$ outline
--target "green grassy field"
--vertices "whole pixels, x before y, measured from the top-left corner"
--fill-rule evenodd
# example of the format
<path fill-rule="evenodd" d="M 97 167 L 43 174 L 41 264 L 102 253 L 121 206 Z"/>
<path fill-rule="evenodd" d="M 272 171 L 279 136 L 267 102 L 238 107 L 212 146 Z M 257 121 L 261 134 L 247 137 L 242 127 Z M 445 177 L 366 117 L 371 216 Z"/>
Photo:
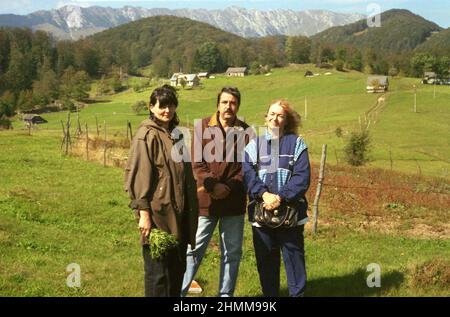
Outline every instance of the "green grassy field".
<path fill-rule="evenodd" d="M 143 267 L 136 224 L 131 213 L 126 206 L 128 201 L 122 190 L 122 169 L 103 167 L 99 164 L 61 156 L 54 138 L 37 134 L 30 137 L 20 132 L 2 132 L 0 136 L 1 155 L 0 166 L 2 184 L 0 191 L 0 290 L 1 296 L 141 296 L 143 292 Z M 413 266 L 437 258 L 450 259 L 450 240 L 418 238 L 383 234 L 375 230 L 357 231 L 357 226 L 321 226 L 317 236 L 313 236 L 308 226 L 306 233 L 306 248 L 309 285 L 307 296 L 392 296 L 450 295 L 449 288 L 434 282 L 424 287 L 413 283 Z M 237 296 L 259 296 L 261 293 L 257 277 L 250 228 L 246 225 L 245 232 L 244 253 L 236 292 Z M 197 276 L 205 290 L 204 296 L 215 296 L 218 285 L 219 263 L 218 239 L 216 234 Z M 365 269 L 369 263 L 378 263 L 382 270 L 382 288 L 369 288 L 365 285 L 368 274 Z M 81 289 L 73 289 L 66 287 L 66 266 L 75 262 L 81 266 Z M 331 208 L 323 210 L 324 220 L 334 212 Z M 282 278 L 282 293 L 286 295 L 286 284 Z"/>
<path fill-rule="evenodd" d="M 50 122 L 28 135 L 19 122 L 14 123 L 14 131 L 0 131 L 0 296 L 143 296 L 143 266 L 137 227 L 122 188 L 123 171 L 119 168 L 105 167 L 96 162 L 87 162 L 75 157 L 63 157 L 60 152 L 61 120 L 67 116 L 66 112 L 42 114 Z M 355 182 L 371 183 L 371 167 L 389 167 L 389 149 L 394 159 L 394 169 L 411 175 L 420 173 L 428 178 L 411 178 L 412 187 L 419 193 L 432 188 L 440 201 L 427 208 L 427 202 L 406 204 L 394 193 L 378 204 L 390 203 L 391 207 L 382 209 L 377 216 L 389 223 L 380 223 L 386 228 L 394 218 L 399 223 L 389 232 L 373 226 L 363 229 L 362 220 L 374 218 L 364 206 L 354 211 L 336 210 L 332 204 L 333 188 L 325 186 L 318 234 L 313 236 L 309 223 L 305 234 L 308 281 L 307 296 L 450 296 L 449 275 L 450 243 L 448 235 L 438 238 L 425 234 L 409 234 L 413 221 L 420 220 L 432 227 L 434 222 L 440 222 L 444 231 L 448 223 L 449 176 L 444 173 L 448 169 L 450 97 L 450 87 L 437 87 L 437 98 L 433 100 L 433 87 L 419 86 L 418 113 L 412 111 L 413 99 L 411 87 L 416 79 L 401 78 L 391 80 L 391 91 L 387 94 L 385 104 L 374 116 L 377 120 L 369 127 L 373 138 L 372 160 L 367 168 L 348 170 L 329 169 L 327 178 L 338 181 L 341 174 L 351 175 Z M 206 81 L 201 89 L 180 91 L 179 115 L 182 121 L 203 117 L 215 111 L 215 94 L 224 85 L 239 86 L 243 96 L 240 114 L 251 124 L 260 125 L 269 102 L 278 97 L 289 98 L 303 115 L 305 94 L 308 99 L 308 116 L 304 123 L 302 131 L 312 152 L 312 161 L 318 162 L 322 142 L 330 145 L 328 163 L 335 164 L 335 148 L 341 164 L 344 140 L 336 136 L 335 129 L 340 126 L 345 134 L 359 128 L 358 118 L 375 105 L 379 96 L 364 93 L 366 76 L 358 73 L 341 73 L 304 79 L 305 65 L 298 68 L 275 69 L 272 75 L 232 79 L 220 77 Z M 134 115 L 129 106 L 136 100 L 147 100 L 152 88 L 140 93 L 127 91 L 90 105 L 80 112 L 81 123 L 88 122 L 91 134 L 95 129 L 95 115 L 101 124 L 106 120 L 109 137 L 124 138 L 127 119 L 133 123 L 134 131 L 145 115 Z M 252 244 L 250 227 L 246 224 L 243 257 L 235 296 L 261 296 Z M 217 292 L 220 258 L 217 231 L 197 276 L 204 290 L 203 296 L 215 296 Z M 82 288 L 73 289 L 66 286 L 66 267 L 72 263 L 80 264 Z M 366 266 L 375 262 L 381 266 L 381 288 L 368 288 Z M 282 278 L 282 294 L 287 295 L 286 280 Z M 373 199 L 359 203 L 373 207 Z M 356 195 L 348 192 L 349 200 Z"/>
<path fill-rule="evenodd" d="M 265 112 L 270 102 L 277 98 L 287 98 L 304 118 L 301 133 L 305 136 L 313 160 L 320 160 L 322 143 L 327 143 L 329 150 L 328 163 L 333 164 L 344 161 L 343 148 L 348 134 L 361 128 L 358 122 L 371 121 L 369 128 L 372 140 L 369 166 L 390 168 L 390 157 L 393 161 L 393 170 L 442 177 L 450 177 L 450 148 L 449 144 L 450 120 L 450 86 L 436 86 L 436 99 L 433 98 L 433 87 L 419 84 L 419 79 L 403 78 L 390 79 L 390 90 L 385 97 L 386 101 L 382 107 L 368 115 L 365 114 L 376 106 L 379 94 L 366 94 L 365 89 L 367 75 L 356 72 L 334 72 L 328 76 L 323 75 L 325 71 L 316 69 L 311 65 L 303 65 L 274 70 L 270 76 L 250 76 L 243 78 L 228 78 L 219 76 L 213 79 L 203 81 L 202 89 L 180 90 L 180 106 L 177 112 L 183 124 L 192 126 L 194 120 L 210 115 L 214 112 L 217 92 L 224 86 L 236 86 L 242 91 L 242 103 L 239 113 L 248 123 L 257 126 L 262 126 Z M 82 127 L 86 121 L 92 134 L 95 130 L 96 116 L 101 130 L 105 121 L 109 137 L 125 138 L 126 134 L 126 124 L 128 119 L 135 130 L 147 114 L 135 115 L 131 109 L 131 105 L 138 100 L 148 101 L 153 86 L 137 94 L 131 89 L 115 95 L 104 97 L 79 112 Z M 60 120 L 66 121 L 67 112 L 43 114 L 49 123 L 40 128 L 49 131 L 51 135 L 62 135 Z M 418 84 L 417 113 L 413 111 L 414 99 L 412 86 Z M 303 76 L 308 68 L 322 75 L 308 79 Z M 339 126 L 343 132 L 343 137 L 337 137 L 335 131 Z M 307 116 L 305 119 L 305 96 L 307 100 Z M 22 123 L 16 122 L 16 128 L 22 128 Z"/>

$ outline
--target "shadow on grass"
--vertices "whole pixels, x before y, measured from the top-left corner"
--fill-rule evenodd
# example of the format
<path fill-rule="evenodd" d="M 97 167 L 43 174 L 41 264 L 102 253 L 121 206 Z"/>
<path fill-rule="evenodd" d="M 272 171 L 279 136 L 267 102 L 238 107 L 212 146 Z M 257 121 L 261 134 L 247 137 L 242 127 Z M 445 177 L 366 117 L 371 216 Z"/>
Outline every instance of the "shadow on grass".
<path fill-rule="evenodd" d="M 334 277 L 328 277 L 310 280 L 308 281 L 305 296 L 310 297 L 322 296 L 326 297 L 341 296 L 357 297 L 370 296 L 382 296 L 382 294 L 392 289 L 398 289 L 404 280 L 404 274 L 400 272 L 396 271 L 391 272 L 381 275 L 381 287 L 377 287 L 369 288 L 366 283 L 369 273 L 362 269 L 361 269 L 347 275 Z M 280 291 L 280 296 L 288 296 L 289 294 L 286 288 Z"/>

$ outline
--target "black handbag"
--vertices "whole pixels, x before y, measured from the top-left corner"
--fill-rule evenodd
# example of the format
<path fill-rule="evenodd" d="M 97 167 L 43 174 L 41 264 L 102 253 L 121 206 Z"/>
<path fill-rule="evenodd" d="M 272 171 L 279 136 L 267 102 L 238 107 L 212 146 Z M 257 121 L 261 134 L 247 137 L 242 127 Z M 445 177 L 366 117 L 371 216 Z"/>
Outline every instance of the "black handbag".
<path fill-rule="evenodd" d="M 269 211 L 263 207 L 263 201 L 256 201 L 255 205 L 254 214 L 254 220 L 262 226 L 274 229 L 281 227 L 288 228 L 295 227 L 297 224 L 299 219 L 298 218 L 299 214 L 297 209 L 293 206 L 287 203 L 283 203 L 277 208 L 273 210 Z"/>

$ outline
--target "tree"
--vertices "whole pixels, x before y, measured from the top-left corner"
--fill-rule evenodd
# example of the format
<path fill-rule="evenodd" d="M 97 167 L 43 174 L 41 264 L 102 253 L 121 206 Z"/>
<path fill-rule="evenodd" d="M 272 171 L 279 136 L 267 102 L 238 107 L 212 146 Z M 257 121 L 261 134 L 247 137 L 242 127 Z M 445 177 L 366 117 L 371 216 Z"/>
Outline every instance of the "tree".
<path fill-rule="evenodd" d="M 255 61 L 256 62 L 252 62 L 250 66 L 250 73 L 254 75 L 259 75 L 261 73 L 260 70 L 260 65 L 259 63 Z"/>
<path fill-rule="evenodd" d="M 449 75 L 450 65 L 450 57 L 448 56 L 443 56 L 436 60 L 436 65 L 435 70 L 436 68 L 436 72 L 442 79 L 442 77 L 446 77 Z"/>
<path fill-rule="evenodd" d="M 187 83 L 185 79 L 184 78 L 180 78 L 179 82 L 183 89 L 185 88 Z"/>
<path fill-rule="evenodd" d="M 367 155 L 368 155 L 370 140 L 368 129 L 367 131 L 366 129 L 360 132 L 353 132 L 350 137 L 347 144 L 344 149 L 346 160 L 350 165 L 356 166 L 360 166 L 365 164 L 368 159 Z"/>
<path fill-rule="evenodd" d="M 336 60 L 335 63 L 335 67 L 337 71 L 344 71 L 344 61 L 342 60 Z"/>
<path fill-rule="evenodd" d="M 13 42 L 10 53 L 10 60 L 8 70 L 6 74 L 6 78 L 7 86 L 13 91 L 17 93 L 21 91 L 21 90 L 30 89 L 32 85 L 32 71 L 33 67 L 30 53 L 23 53 L 19 47 L 17 43 Z"/>
<path fill-rule="evenodd" d="M 394 77 L 398 76 L 398 69 L 395 67 L 391 67 L 389 70 L 389 76 Z"/>
<path fill-rule="evenodd" d="M 436 62 L 436 58 L 427 53 L 422 53 L 414 55 L 411 59 L 410 64 L 411 65 L 412 75 L 415 77 L 422 77 L 424 73 L 424 72 L 431 71 L 435 68 Z"/>
<path fill-rule="evenodd" d="M 294 63 L 309 63 L 309 57 L 311 53 L 311 41 L 309 38 L 302 36 L 291 36 L 287 38 L 286 47 L 286 57 L 289 62 Z"/>
<path fill-rule="evenodd" d="M 9 129 L 11 125 L 9 118 L 10 117 L 14 115 L 15 102 L 15 98 L 13 93 L 12 93 L 8 91 L 4 93 L 0 99 L 0 128 L 4 128 Z"/>
<path fill-rule="evenodd" d="M 97 76 L 99 68 L 100 59 L 97 52 L 93 47 L 92 41 L 87 40 L 83 40 L 75 46 L 75 50 L 74 54 L 75 64 L 78 70 L 82 70 L 86 72 L 90 76 Z"/>
<path fill-rule="evenodd" d="M 20 92 L 17 101 L 17 109 L 21 111 L 28 111 L 33 109 L 34 105 L 33 98 L 33 94 L 31 90 L 24 90 Z"/>
<path fill-rule="evenodd" d="M 216 44 L 212 42 L 206 42 L 200 46 L 197 50 L 194 59 L 194 65 L 195 69 L 201 71 L 214 72 L 218 72 L 222 71 L 224 67 L 222 57 L 220 52 Z"/>
<path fill-rule="evenodd" d="M 321 62 L 327 62 L 329 63 L 334 61 L 335 59 L 335 54 L 334 49 L 328 46 L 326 46 L 322 48 L 321 55 Z"/>
<path fill-rule="evenodd" d="M 70 66 L 64 73 L 61 79 L 61 84 L 60 89 L 61 95 L 63 99 L 74 99 L 78 101 L 81 101 L 89 97 L 90 84 L 88 75 L 84 71 L 80 71 L 76 72 L 73 67 Z"/>
<path fill-rule="evenodd" d="M 159 56 L 154 59 L 153 60 L 152 67 L 153 65 L 153 72 L 156 76 L 161 77 L 168 77 L 169 75 L 169 61 L 167 57 L 165 56 Z"/>
<path fill-rule="evenodd" d="M 111 92 L 111 88 L 107 81 L 105 79 L 105 75 L 103 75 L 100 80 L 97 84 L 97 89 L 96 94 L 97 96 L 101 96 L 107 94 Z"/>
<path fill-rule="evenodd" d="M 39 72 L 39 80 L 33 81 L 33 98 L 36 104 L 43 106 L 48 104 L 59 96 L 59 81 L 54 71 L 50 67 L 49 60 L 45 59 L 42 67 Z"/>
<path fill-rule="evenodd" d="M 361 71 L 363 67 L 362 55 L 361 52 L 357 49 L 356 48 L 352 48 L 347 56 L 347 60 L 348 68 L 353 69 L 351 70 Z"/>

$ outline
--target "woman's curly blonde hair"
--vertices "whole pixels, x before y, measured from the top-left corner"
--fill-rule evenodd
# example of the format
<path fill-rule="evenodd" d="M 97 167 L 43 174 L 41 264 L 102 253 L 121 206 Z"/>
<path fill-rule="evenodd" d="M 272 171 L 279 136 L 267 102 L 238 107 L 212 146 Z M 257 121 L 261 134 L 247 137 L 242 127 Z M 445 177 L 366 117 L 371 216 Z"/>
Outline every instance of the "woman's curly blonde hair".
<path fill-rule="evenodd" d="M 298 135 L 298 130 L 301 125 L 301 116 L 296 112 L 288 101 L 284 99 L 280 99 L 273 101 L 269 106 L 266 113 L 266 117 L 270 108 L 273 104 L 279 104 L 283 109 L 286 115 L 286 124 L 284 128 L 284 134 L 294 134 Z"/>

